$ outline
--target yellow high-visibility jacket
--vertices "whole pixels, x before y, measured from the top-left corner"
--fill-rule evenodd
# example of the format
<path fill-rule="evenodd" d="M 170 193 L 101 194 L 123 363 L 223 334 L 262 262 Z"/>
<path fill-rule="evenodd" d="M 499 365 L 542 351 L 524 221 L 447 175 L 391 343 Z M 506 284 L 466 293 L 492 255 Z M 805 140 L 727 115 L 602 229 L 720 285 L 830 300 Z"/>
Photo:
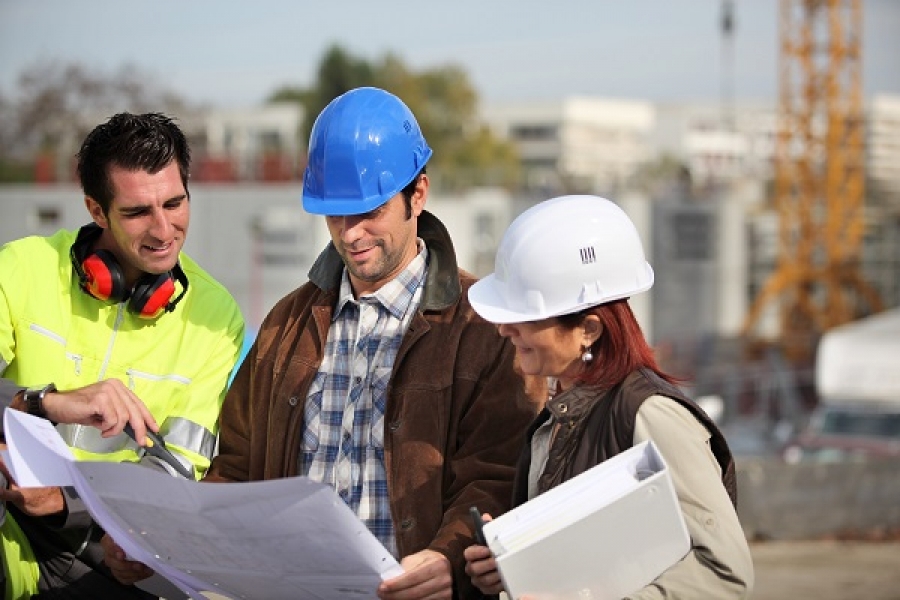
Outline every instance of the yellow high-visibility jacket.
<path fill-rule="evenodd" d="M 160 432 L 169 447 L 201 477 L 209 465 L 216 444 L 217 422 L 228 381 L 242 346 L 244 325 L 239 307 L 229 292 L 186 255 L 180 255 L 180 264 L 190 282 L 186 294 L 173 310 L 155 319 L 142 318 L 128 311 L 126 302 L 111 303 L 98 300 L 80 289 L 68 252 L 78 232 L 62 230 L 49 237 L 26 237 L 0 247 L 0 374 L 24 388 L 54 383 L 61 392 L 111 378 L 122 380 L 143 401 L 160 425 Z M 104 440 L 96 428 L 62 424 L 57 427 L 79 459 L 114 461 L 137 461 L 141 458 L 136 444 L 123 434 Z M 30 549 L 22 547 L 6 549 L 8 545 L 27 543 L 14 523 L 2 526 L 4 561 L 7 571 L 7 598 L 18 598 L 28 590 L 9 590 L 10 582 L 19 579 L 10 560 L 18 554 L 22 569 L 33 579 L 37 569 L 28 564 Z"/>

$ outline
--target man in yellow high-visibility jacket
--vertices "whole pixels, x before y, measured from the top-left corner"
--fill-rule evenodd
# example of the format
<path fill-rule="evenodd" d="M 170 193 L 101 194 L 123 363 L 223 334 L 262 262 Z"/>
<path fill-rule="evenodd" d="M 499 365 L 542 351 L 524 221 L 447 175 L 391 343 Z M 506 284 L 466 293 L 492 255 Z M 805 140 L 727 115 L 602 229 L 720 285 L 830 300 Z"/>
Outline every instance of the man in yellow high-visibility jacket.
<path fill-rule="evenodd" d="M 229 377 L 241 348 L 244 324 L 238 306 L 228 291 L 182 252 L 190 217 L 188 182 L 191 155 L 183 133 L 171 119 L 156 113 L 137 115 L 121 113 L 95 128 L 85 139 L 78 156 L 78 172 L 92 223 L 76 231 L 62 230 L 49 237 L 28 236 L 0 247 L 0 410 L 19 409 L 52 420 L 79 459 L 140 462 L 175 473 L 173 468 L 145 454 L 122 430 L 130 422 L 140 443 L 148 429 L 158 431 L 179 460 L 199 478 L 206 472 L 214 450 L 219 412 Z M 56 488 L 18 488 L 12 480 L 0 494 L 7 511 L 1 528 L 6 600 L 31 597 L 54 598 L 148 597 L 143 591 L 116 582 L 102 561 L 101 532 L 72 490 Z M 1 474 L 10 479 L 3 462 Z"/>

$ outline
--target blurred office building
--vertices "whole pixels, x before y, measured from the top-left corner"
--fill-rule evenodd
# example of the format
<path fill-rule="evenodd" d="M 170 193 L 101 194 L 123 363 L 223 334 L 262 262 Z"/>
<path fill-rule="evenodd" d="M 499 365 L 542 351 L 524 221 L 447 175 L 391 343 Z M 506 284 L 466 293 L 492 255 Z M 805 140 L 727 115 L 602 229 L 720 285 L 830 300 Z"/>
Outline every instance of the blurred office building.
<path fill-rule="evenodd" d="M 494 105 L 486 107 L 483 113 L 483 120 L 499 138 L 513 142 L 518 152 L 525 177 L 524 188 L 552 192 L 559 189 L 614 195 L 615 191 L 623 190 L 639 167 L 650 159 L 652 150 L 650 139 L 655 123 L 654 105 L 645 101 L 579 97 L 571 97 L 559 101 Z"/>
<path fill-rule="evenodd" d="M 900 205 L 900 95 L 876 95 L 869 104 L 866 134 L 867 165 L 869 196 L 876 202 L 887 204 Z"/>
<path fill-rule="evenodd" d="M 736 104 L 731 120 L 724 120 L 715 104 L 655 105 L 647 101 L 573 97 L 554 102 L 514 103 L 488 106 L 481 116 L 495 134 L 517 146 L 524 178 L 518 189 L 482 188 L 452 192 L 434 188 L 428 207 L 446 221 L 460 257 L 460 265 L 479 276 L 491 271 L 496 244 L 512 219 L 535 202 L 564 193 L 589 193 L 608 197 L 622 204 L 638 225 L 657 274 L 657 286 L 633 303 L 652 341 L 668 345 L 701 344 L 697 340 L 738 335 L 748 307 L 776 266 L 779 216 L 770 203 L 776 108 L 759 103 Z M 305 279 L 306 271 L 329 238 L 320 219 L 304 214 L 300 205 L 300 181 L 305 160 L 305 144 L 299 139 L 303 113 L 297 104 L 272 104 L 249 110 L 211 110 L 179 118 L 194 148 L 195 166 L 191 186 L 194 214 L 187 250 L 231 289 L 254 325 L 278 298 Z M 900 305 L 900 96 L 877 96 L 867 107 L 867 151 L 868 195 L 862 265 L 865 276 L 878 288 L 886 306 Z M 48 234 L 60 227 L 76 227 L 86 220 L 71 162 L 41 171 L 40 185 L 0 186 L 0 243 L 31 233 Z M 662 157 L 679 167 L 678 176 L 666 185 L 646 185 L 653 174 L 647 168 Z M 74 157 L 75 140 L 87 131 L 85 123 L 71 123 L 65 137 Z"/>

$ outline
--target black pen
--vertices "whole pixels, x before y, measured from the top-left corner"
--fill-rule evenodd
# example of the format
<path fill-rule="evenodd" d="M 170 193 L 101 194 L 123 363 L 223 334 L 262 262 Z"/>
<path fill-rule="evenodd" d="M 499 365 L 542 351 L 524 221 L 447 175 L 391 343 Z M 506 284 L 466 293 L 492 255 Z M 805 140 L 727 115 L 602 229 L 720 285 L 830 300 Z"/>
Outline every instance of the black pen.
<path fill-rule="evenodd" d="M 182 476 L 190 480 L 194 480 L 193 472 L 183 465 L 171 452 L 166 446 L 165 441 L 156 433 L 148 429 L 145 434 L 146 440 L 146 446 L 143 447 L 147 453 L 160 459 L 172 467 Z M 130 438 L 136 442 L 136 435 L 130 423 L 125 426 L 124 431 Z"/>
<path fill-rule="evenodd" d="M 469 511 L 474 524 L 474 536 L 477 544 L 484 546 L 487 546 L 487 542 L 483 530 L 484 522 L 481 516 L 481 514 L 477 507 L 471 506 Z"/>

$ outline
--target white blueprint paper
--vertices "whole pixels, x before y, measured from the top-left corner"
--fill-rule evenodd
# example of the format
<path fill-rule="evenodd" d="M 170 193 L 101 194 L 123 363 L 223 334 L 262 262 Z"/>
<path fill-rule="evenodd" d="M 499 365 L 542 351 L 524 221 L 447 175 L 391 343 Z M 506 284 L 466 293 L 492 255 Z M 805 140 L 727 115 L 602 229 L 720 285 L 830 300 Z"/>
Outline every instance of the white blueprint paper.
<path fill-rule="evenodd" d="M 165 473 L 125 463 L 79 462 L 61 452 L 43 420 L 17 411 L 7 410 L 4 423 L 15 478 L 24 463 L 31 485 L 74 485 L 91 514 L 130 557 L 145 563 L 193 598 L 203 598 L 209 592 L 231 598 L 309 598 L 313 599 L 376 598 L 375 591 L 380 581 L 403 573 L 398 563 L 329 487 L 302 477 L 257 482 L 225 484 L 201 483 L 171 477 Z"/>

